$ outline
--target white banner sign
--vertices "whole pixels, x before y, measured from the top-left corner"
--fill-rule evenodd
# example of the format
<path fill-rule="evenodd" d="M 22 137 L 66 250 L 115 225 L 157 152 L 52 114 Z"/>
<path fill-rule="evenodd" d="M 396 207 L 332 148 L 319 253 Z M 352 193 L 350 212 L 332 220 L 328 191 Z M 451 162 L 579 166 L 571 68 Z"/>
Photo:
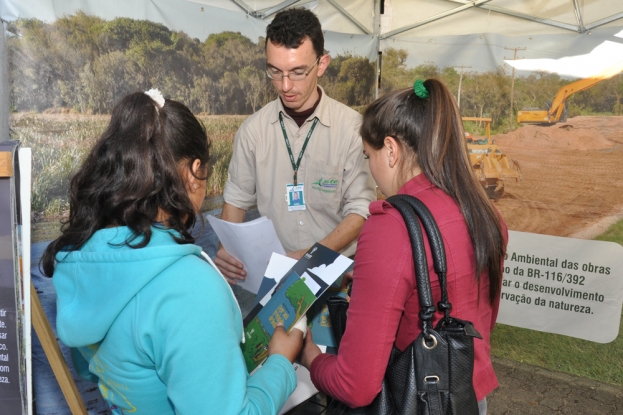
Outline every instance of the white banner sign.
<path fill-rule="evenodd" d="M 611 342 L 618 336 L 623 298 L 623 246 L 610 242 L 566 238 L 513 231 L 509 231 L 509 240 L 506 259 L 504 265 L 504 276 L 499 313 L 497 322 L 514 326 L 575 337 L 601 343 Z"/>

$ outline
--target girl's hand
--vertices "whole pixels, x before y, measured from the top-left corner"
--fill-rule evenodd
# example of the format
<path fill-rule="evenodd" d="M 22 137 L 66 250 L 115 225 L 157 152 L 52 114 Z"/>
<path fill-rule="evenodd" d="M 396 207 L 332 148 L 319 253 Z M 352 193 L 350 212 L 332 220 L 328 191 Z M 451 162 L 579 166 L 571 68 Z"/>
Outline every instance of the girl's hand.
<path fill-rule="evenodd" d="M 319 348 L 313 341 L 311 330 L 308 330 L 307 335 L 304 342 L 303 348 L 299 357 L 299 360 L 302 365 L 309 370 L 313 361 L 316 357 L 322 353 Z"/>
<path fill-rule="evenodd" d="M 289 334 L 284 329 L 283 324 L 280 324 L 275 327 L 273 335 L 268 346 L 268 355 L 270 356 L 274 354 L 280 354 L 284 356 L 292 363 L 293 363 L 300 352 L 303 345 L 303 333 L 298 327 L 293 327 Z M 302 326 L 306 328 L 306 324 Z"/>

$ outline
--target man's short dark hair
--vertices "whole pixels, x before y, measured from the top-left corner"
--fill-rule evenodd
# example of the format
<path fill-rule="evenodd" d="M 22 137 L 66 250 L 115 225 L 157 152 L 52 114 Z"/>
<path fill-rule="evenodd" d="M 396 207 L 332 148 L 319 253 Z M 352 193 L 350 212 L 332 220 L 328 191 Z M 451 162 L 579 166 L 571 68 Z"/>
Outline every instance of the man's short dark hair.
<path fill-rule="evenodd" d="M 266 34 L 267 42 L 270 41 L 276 45 L 283 46 L 292 49 L 298 48 L 304 41 L 306 37 L 310 37 L 315 52 L 318 58 L 324 54 L 324 38 L 320 22 L 314 13 L 304 8 L 294 8 L 278 12 L 272 22 L 268 25 Z"/>

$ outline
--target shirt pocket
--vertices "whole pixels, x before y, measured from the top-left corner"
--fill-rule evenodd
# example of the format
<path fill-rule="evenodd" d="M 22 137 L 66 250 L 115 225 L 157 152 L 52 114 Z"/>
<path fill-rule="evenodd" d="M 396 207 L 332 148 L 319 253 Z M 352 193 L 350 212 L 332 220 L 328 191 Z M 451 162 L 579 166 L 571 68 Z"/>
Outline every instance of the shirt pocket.
<path fill-rule="evenodd" d="M 322 162 L 313 162 L 310 164 L 309 175 L 307 178 L 305 191 L 310 210 L 322 210 L 333 213 L 337 213 L 341 211 L 343 169 L 339 166 L 329 165 Z"/>

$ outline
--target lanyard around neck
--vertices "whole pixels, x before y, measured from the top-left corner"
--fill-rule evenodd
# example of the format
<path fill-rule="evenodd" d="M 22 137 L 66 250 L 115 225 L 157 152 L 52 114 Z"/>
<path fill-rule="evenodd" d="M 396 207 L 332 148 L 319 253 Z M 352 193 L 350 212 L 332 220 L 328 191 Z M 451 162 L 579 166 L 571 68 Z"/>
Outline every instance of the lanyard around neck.
<path fill-rule="evenodd" d="M 294 173 L 293 182 L 294 186 L 297 186 L 297 173 L 304 153 L 309 140 L 313 132 L 318 121 L 318 117 L 315 117 L 311 127 L 306 137 L 305 141 L 299 154 L 298 159 L 295 163 L 290 143 L 288 138 L 283 120 L 282 111 L 279 114 L 279 119 L 284 138 Z"/>

